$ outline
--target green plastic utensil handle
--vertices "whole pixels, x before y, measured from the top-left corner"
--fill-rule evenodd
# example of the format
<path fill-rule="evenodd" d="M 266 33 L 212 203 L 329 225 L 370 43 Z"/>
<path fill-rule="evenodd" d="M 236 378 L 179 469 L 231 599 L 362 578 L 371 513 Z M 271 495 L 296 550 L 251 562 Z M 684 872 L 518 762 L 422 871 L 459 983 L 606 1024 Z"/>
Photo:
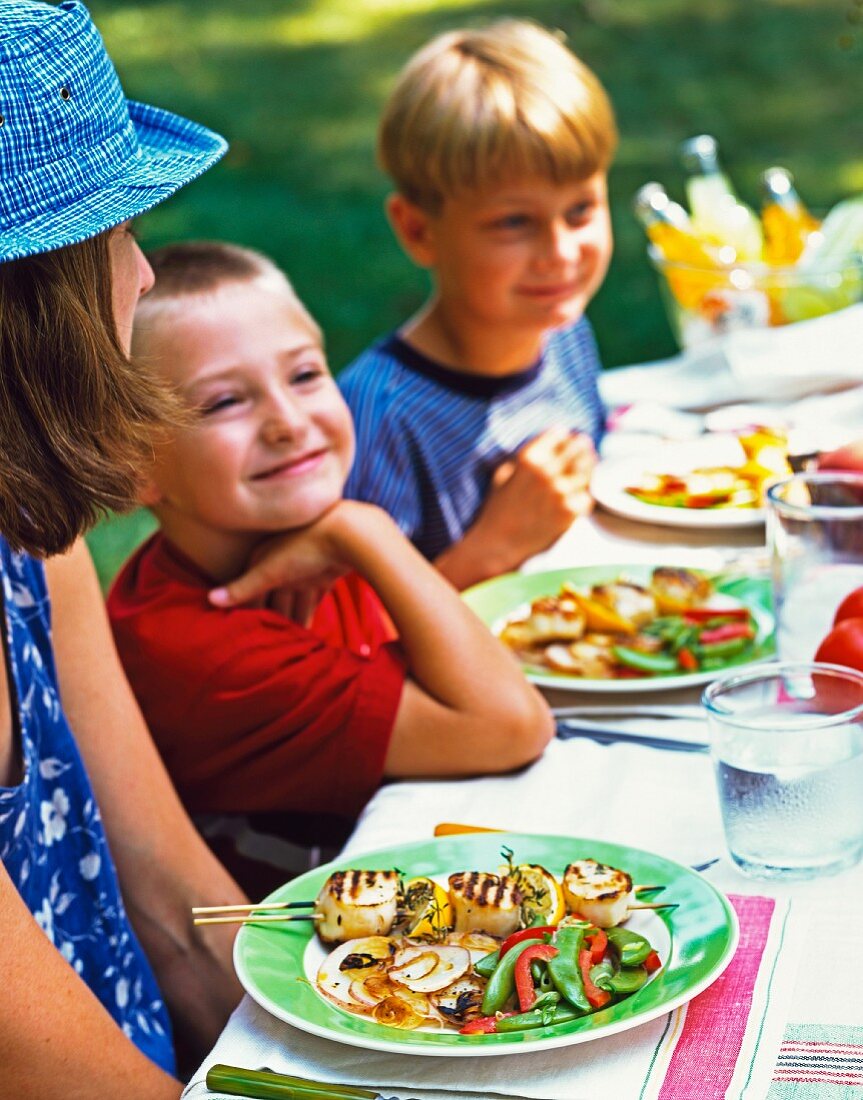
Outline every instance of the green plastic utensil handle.
<path fill-rule="evenodd" d="M 325 1083 L 263 1070 L 254 1070 L 217 1064 L 210 1067 L 206 1077 L 206 1085 L 210 1090 L 249 1098 L 253 1100 L 377 1100 L 379 1093 L 367 1089 L 351 1086 Z"/>

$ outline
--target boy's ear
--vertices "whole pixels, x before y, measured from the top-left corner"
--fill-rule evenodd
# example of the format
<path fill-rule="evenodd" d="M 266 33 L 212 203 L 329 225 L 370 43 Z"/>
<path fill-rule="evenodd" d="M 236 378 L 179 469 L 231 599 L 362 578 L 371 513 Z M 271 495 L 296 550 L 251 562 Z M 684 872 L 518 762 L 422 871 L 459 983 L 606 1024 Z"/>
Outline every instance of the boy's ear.
<path fill-rule="evenodd" d="M 399 193 L 393 193 L 386 199 L 386 211 L 394 232 L 403 249 L 414 262 L 423 267 L 432 267 L 435 262 L 435 252 L 432 229 L 432 220 L 430 215 Z"/>
<path fill-rule="evenodd" d="M 142 506 L 152 508 L 159 504 L 162 499 L 162 492 L 150 476 L 142 480 L 138 489 L 137 496 L 138 503 Z"/>

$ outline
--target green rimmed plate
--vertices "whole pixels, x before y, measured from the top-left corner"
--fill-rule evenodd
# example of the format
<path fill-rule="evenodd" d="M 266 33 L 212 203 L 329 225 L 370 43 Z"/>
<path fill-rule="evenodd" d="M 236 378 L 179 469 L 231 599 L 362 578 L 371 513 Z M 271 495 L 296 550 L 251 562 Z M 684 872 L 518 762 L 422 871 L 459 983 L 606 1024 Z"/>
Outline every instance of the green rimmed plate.
<path fill-rule="evenodd" d="M 638 584 L 648 584 L 654 565 L 626 564 L 577 567 L 536 573 L 507 573 L 462 592 L 462 598 L 494 633 L 498 633 L 510 618 L 527 612 L 532 601 L 542 596 L 556 595 L 565 580 L 582 589 L 624 578 Z M 527 663 L 521 665 L 528 679 L 538 686 L 584 692 L 599 692 L 613 694 L 638 693 L 691 687 L 712 682 L 722 670 L 673 673 L 627 679 L 585 679 Z M 768 659 L 775 653 L 774 621 L 769 580 L 766 576 L 732 575 L 717 577 L 710 574 L 716 591 L 731 605 L 745 604 L 751 611 L 756 632 L 753 648 L 747 655 L 729 660 L 723 668 L 737 667 Z"/>
<path fill-rule="evenodd" d="M 559 876 L 572 859 L 594 858 L 625 870 L 638 882 L 664 886 L 662 901 L 677 903 L 677 909 L 635 912 L 626 925 L 648 936 L 665 964 L 638 993 L 618 1004 L 577 1021 L 520 1033 L 465 1037 L 453 1031 L 401 1031 L 343 1011 L 324 999 L 315 989 L 314 978 L 326 953 L 308 923 L 243 925 L 235 943 L 234 962 L 241 983 L 254 1000 L 273 1015 L 306 1032 L 346 1044 L 390 1052 L 434 1056 L 480 1056 L 519 1053 L 585 1042 L 632 1028 L 667 1013 L 702 992 L 723 972 L 734 954 L 738 938 L 737 918 L 726 898 L 695 872 L 660 856 L 637 849 L 589 839 L 502 833 L 489 833 L 444 837 L 398 846 L 336 862 L 304 874 L 271 894 L 267 902 L 314 899 L 329 874 L 339 869 L 398 869 L 409 876 L 424 875 L 443 880 L 456 870 L 494 870 L 500 865 L 502 846 L 512 848 L 516 862 L 540 863 Z"/>

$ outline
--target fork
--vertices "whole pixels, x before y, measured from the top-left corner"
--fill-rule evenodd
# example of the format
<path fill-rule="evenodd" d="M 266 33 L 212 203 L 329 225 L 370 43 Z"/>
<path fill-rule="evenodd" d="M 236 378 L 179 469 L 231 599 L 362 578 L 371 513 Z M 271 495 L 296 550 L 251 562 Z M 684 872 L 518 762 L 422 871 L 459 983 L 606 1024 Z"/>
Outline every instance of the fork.
<path fill-rule="evenodd" d="M 604 705 L 590 704 L 551 708 L 553 716 L 558 719 L 565 718 L 603 716 L 636 717 L 650 717 L 670 719 L 682 719 L 697 720 L 703 718 L 704 712 L 699 704 L 610 704 Z"/>

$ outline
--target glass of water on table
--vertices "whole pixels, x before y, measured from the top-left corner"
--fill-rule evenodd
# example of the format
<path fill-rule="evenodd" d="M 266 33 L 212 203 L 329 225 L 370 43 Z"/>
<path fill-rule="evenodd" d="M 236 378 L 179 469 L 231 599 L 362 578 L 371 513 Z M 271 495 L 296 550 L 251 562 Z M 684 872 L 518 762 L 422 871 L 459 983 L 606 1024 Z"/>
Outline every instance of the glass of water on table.
<path fill-rule="evenodd" d="M 846 595 L 863 584 L 863 475 L 821 472 L 798 474 L 774 484 L 767 492 L 767 545 L 770 552 L 778 655 L 782 660 L 812 660 L 821 641 L 830 632 L 836 610 Z"/>
<path fill-rule="evenodd" d="M 756 665 L 713 682 L 703 693 L 726 840 L 732 859 L 743 872 L 756 877 L 802 879 L 835 873 L 854 865 L 863 856 L 863 674 L 851 669 L 812 662 L 773 662 Z"/>

